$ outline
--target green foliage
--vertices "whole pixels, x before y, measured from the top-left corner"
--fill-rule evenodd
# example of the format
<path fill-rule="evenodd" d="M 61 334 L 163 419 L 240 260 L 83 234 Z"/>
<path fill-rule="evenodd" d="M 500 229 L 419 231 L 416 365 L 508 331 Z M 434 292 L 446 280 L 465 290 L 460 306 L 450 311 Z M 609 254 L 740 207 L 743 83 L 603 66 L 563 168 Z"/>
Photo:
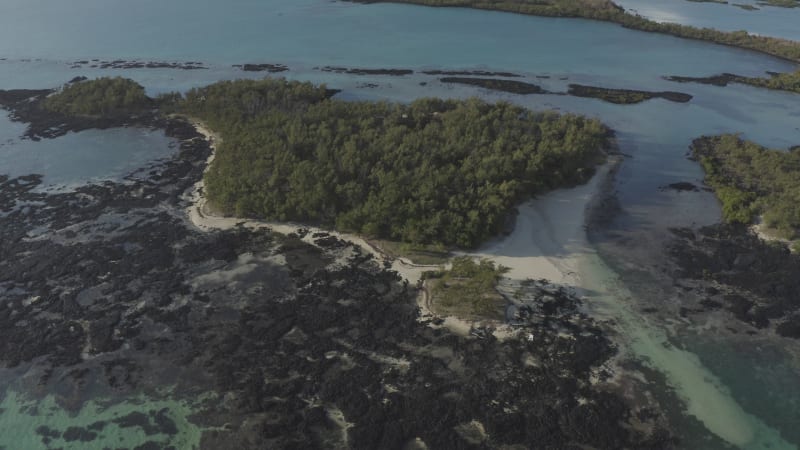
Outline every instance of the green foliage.
<path fill-rule="evenodd" d="M 722 210 L 725 220 L 732 223 L 736 223 L 749 224 L 753 222 L 754 216 L 757 212 L 754 203 L 756 197 L 753 193 L 743 191 L 735 187 L 720 185 L 715 188 L 716 194 L 722 204 Z"/>
<path fill-rule="evenodd" d="M 93 80 L 78 82 L 67 85 L 60 91 L 46 98 L 42 105 L 45 109 L 67 115 L 79 116 L 106 116 L 125 115 L 140 112 L 152 107 L 152 100 L 146 96 L 143 87 L 130 79 L 106 77 Z"/>
<path fill-rule="evenodd" d="M 755 86 L 760 87 L 777 90 L 783 90 L 791 92 L 800 93 L 800 70 L 790 73 L 780 73 L 772 74 L 769 78 L 747 77 L 738 76 L 734 77 L 732 81 Z"/>
<path fill-rule="evenodd" d="M 457 257 L 452 260 L 452 269 L 435 273 L 438 279 L 432 280 L 431 287 L 432 303 L 435 311 L 444 314 L 453 314 L 464 317 L 492 317 L 498 315 L 498 310 L 503 304 L 503 298 L 497 292 L 495 288 L 502 275 L 509 270 L 504 267 L 495 265 L 494 262 L 484 259 L 477 262 L 469 257 Z"/>
<path fill-rule="evenodd" d="M 681 82 L 697 82 L 722 86 L 726 86 L 730 83 L 740 83 L 769 89 L 800 93 L 800 70 L 790 73 L 771 73 L 769 77 L 748 77 L 727 73 L 705 77 L 691 77 L 673 76 L 667 77 L 667 80 Z"/>
<path fill-rule="evenodd" d="M 500 231 L 506 217 L 520 200 L 553 188 L 586 180 L 608 140 L 608 130 L 598 121 L 572 115 L 536 113 L 506 103 L 490 104 L 474 99 L 463 101 L 424 99 L 406 105 L 381 102 L 349 102 L 329 99 L 330 93 L 322 86 L 279 80 L 224 82 L 190 92 L 178 108 L 179 112 L 199 118 L 224 137 L 205 180 L 210 200 L 225 213 L 278 220 L 311 222 L 372 237 L 417 244 L 471 247 Z"/>
<path fill-rule="evenodd" d="M 759 5 L 766 6 L 771 6 L 789 8 L 793 8 L 800 7 L 800 0 L 765 0 L 757 2 Z"/>
<path fill-rule="evenodd" d="M 749 49 L 795 61 L 800 61 L 800 43 L 784 39 L 749 34 L 745 31 L 728 32 L 671 23 L 656 22 L 637 15 L 628 13 L 610 0 L 395 0 L 377 0 L 385 1 L 447 7 L 468 7 L 480 9 L 504 11 L 523 14 L 554 17 L 574 17 L 613 22 L 628 28 L 650 32 L 664 33 L 680 37 L 707 41 Z M 774 3 L 781 2 L 789 3 L 796 0 L 768 0 Z"/>
<path fill-rule="evenodd" d="M 705 137 L 695 140 L 692 147 L 694 154 L 699 157 L 706 174 L 707 183 L 713 187 L 723 206 L 724 218 L 730 222 L 751 223 L 756 215 L 761 215 L 766 226 L 776 232 L 782 237 L 790 239 L 800 237 L 800 162 L 800 150 L 788 151 L 770 150 L 751 142 L 744 141 L 736 135 L 724 135 L 713 137 Z"/>

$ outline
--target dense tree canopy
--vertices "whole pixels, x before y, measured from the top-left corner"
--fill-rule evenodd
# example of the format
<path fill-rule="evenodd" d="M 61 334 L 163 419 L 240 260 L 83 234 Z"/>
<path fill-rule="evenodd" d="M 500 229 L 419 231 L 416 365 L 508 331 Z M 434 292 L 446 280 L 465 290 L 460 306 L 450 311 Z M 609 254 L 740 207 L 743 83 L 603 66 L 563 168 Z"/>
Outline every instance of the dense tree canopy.
<path fill-rule="evenodd" d="M 796 93 L 800 93 L 800 70 L 788 73 L 777 73 L 770 76 L 761 78 L 757 77 L 736 77 L 733 81 L 760 87 L 778 90 L 783 90 Z"/>
<path fill-rule="evenodd" d="M 68 115 L 105 116 L 111 116 L 121 114 L 129 114 L 138 110 L 144 110 L 152 106 L 152 100 L 145 95 L 144 87 L 131 80 L 119 77 L 113 78 L 106 77 L 93 80 L 78 82 L 66 85 L 62 90 L 50 96 L 44 101 L 43 106 L 48 110 Z"/>
<path fill-rule="evenodd" d="M 206 176 L 208 197 L 226 213 L 284 221 L 291 220 L 321 224 L 370 236 L 415 243 L 433 243 L 470 248 L 498 232 L 517 202 L 547 190 L 587 179 L 609 139 L 609 131 L 600 122 L 573 115 L 534 112 L 505 103 L 490 104 L 474 99 L 464 101 L 421 99 L 408 105 L 379 102 L 350 102 L 330 99 L 330 92 L 322 86 L 280 80 L 242 81 L 220 83 L 191 91 L 175 107 L 181 112 L 199 118 L 221 134 L 223 141 Z"/>
<path fill-rule="evenodd" d="M 706 137 L 695 140 L 692 148 L 694 153 L 700 160 L 706 173 L 707 181 L 714 189 L 722 203 L 724 216 L 728 221 L 748 224 L 752 222 L 756 215 L 762 215 L 766 225 L 786 238 L 795 239 L 800 238 L 800 150 L 784 151 L 767 149 L 754 143 L 742 140 L 738 135 L 722 135 L 724 136 Z"/>

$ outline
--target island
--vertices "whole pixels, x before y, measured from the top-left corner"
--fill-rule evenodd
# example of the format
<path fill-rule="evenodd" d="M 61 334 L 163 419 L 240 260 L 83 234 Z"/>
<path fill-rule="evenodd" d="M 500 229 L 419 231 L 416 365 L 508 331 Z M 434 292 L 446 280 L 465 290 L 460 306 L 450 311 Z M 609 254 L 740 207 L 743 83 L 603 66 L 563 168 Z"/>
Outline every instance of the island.
<path fill-rule="evenodd" d="M 655 92 L 636 90 L 605 88 L 575 84 L 569 84 L 568 94 L 579 97 L 597 98 L 607 102 L 618 104 L 635 104 L 643 102 L 650 99 L 659 98 L 678 103 L 687 103 L 693 98 L 691 95 L 683 93 L 670 91 Z"/>
<path fill-rule="evenodd" d="M 795 93 L 800 93 L 800 69 L 799 71 L 788 73 L 769 73 L 767 77 L 749 77 L 727 73 L 705 77 L 667 76 L 666 80 L 684 83 L 691 82 L 721 86 L 726 86 L 730 83 L 736 83 L 743 84 L 775 90 L 785 91 Z"/>
<path fill-rule="evenodd" d="M 198 119 L 223 138 L 205 178 L 207 195 L 212 206 L 224 214 L 283 222 L 294 221 L 355 233 L 371 238 L 448 247 L 472 248 L 500 232 L 519 201 L 555 188 L 587 181 L 612 144 L 612 132 L 598 121 L 579 116 L 535 112 L 503 102 L 492 104 L 475 99 L 463 100 L 421 99 L 406 105 L 381 102 L 351 102 L 332 99 L 327 87 L 267 78 L 259 81 L 222 82 L 188 92 L 171 105 L 172 111 Z"/>
<path fill-rule="evenodd" d="M 749 225 L 757 221 L 763 225 L 763 230 L 777 238 L 794 241 L 793 245 L 796 250 L 800 250 L 800 205 L 797 198 L 800 193 L 800 151 L 793 149 L 789 151 L 772 150 L 751 142 L 743 140 L 739 135 L 726 135 L 697 138 L 692 145 L 692 155 L 699 160 L 706 174 L 706 183 L 710 185 L 722 203 L 724 219 L 729 222 Z"/>
<path fill-rule="evenodd" d="M 800 207 L 797 200 L 800 190 L 800 149 L 772 150 L 730 134 L 718 136 L 705 136 L 694 140 L 691 149 L 692 157 L 698 160 L 706 175 L 705 181 L 721 202 L 724 223 L 702 228 L 696 232 L 687 229 L 675 230 L 676 240 L 670 251 L 678 264 L 680 278 L 693 280 L 705 294 L 697 310 L 724 307 L 738 319 L 759 329 L 773 326 L 776 333 L 785 337 L 800 338 L 800 307 L 796 295 L 800 286 L 800 239 Z"/>

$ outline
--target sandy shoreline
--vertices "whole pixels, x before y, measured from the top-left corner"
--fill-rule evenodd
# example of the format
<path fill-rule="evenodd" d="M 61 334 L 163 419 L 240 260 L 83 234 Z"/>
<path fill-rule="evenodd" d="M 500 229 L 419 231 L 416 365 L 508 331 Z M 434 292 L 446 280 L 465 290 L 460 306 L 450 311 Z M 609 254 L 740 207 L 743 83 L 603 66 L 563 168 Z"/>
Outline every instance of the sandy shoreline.
<path fill-rule="evenodd" d="M 509 268 L 508 278 L 519 280 L 544 278 L 553 283 L 574 287 L 581 287 L 580 262 L 585 255 L 593 252 L 588 241 L 586 230 L 588 213 L 593 201 L 598 195 L 603 182 L 609 174 L 616 161 L 612 160 L 598 168 L 596 173 L 588 183 L 576 187 L 558 189 L 524 203 L 517 208 L 519 212 L 515 228 L 510 235 L 491 241 L 476 251 L 463 254 L 476 257 L 487 258 Z"/>

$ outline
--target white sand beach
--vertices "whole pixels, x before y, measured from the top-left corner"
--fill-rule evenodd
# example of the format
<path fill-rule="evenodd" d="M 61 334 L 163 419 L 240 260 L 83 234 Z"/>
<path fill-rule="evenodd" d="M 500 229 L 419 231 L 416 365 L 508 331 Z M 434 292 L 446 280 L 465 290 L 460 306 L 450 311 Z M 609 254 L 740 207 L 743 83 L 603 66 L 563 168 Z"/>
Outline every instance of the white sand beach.
<path fill-rule="evenodd" d="M 586 233 L 587 211 L 614 163 L 610 162 L 598 167 L 597 172 L 588 183 L 573 188 L 559 189 L 528 201 L 520 206 L 515 228 L 510 235 L 491 241 L 475 252 L 463 253 L 476 257 L 487 258 L 509 268 L 507 277 L 518 280 L 544 278 L 554 283 L 580 288 L 581 281 L 579 266 L 582 257 L 591 252 Z"/>

